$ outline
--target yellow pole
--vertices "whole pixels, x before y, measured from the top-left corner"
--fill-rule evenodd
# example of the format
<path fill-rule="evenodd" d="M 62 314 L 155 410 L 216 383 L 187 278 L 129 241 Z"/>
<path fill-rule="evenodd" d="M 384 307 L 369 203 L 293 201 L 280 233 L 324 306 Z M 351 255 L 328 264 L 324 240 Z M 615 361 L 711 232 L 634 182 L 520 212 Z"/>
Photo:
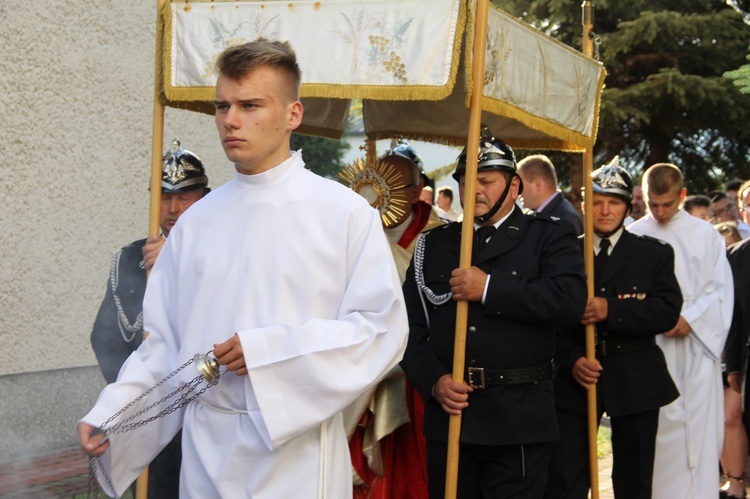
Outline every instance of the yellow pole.
<path fill-rule="evenodd" d="M 167 0 L 157 0 L 156 38 L 155 45 L 154 97 L 153 108 L 152 143 L 151 166 L 150 196 L 149 235 L 154 235 L 159 233 L 161 193 L 162 161 L 164 122 L 164 106 L 161 100 L 161 86 L 162 44 L 163 30 L 159 19 L 160 13 Z"/>
<path fill-rule="evenodd" d="M 466 169 L 464 191 L 464 214 L 462 224 L 462 236 L 460 250 L 460 268 L 469 268 L 471 264 L 472 249 L 474 232 L 474 195 L 476 188 L 477 167 L 480 135 L 485 58 L 485 49 L 489 8 L 489 0 L 477 0 L 472 63 L 472 88 L 467 146 Z M 461 415 L 450 415 L 445 495 L 445 499 L 455 499 L 457 491 L 459 446 L 460 442 Z M 466 332 L 468 317 L 468 302 L 463 300 L 457 303 L 452 379 L 457 382 L 464 382 Z"/>
<path fill-rule="evenodd" d="M 152 235 L 159 234 L 160 222 L 161 187 L 164 122 L 164 107 L 161 101 L 161 83 L 160 79 L 162 59 L 162 40 L 163 32 L 160 20 L 160 13 L 167 0 L 157 0 L 156 19 L 155 53 L 154 90 L 152 129 L 151 173 L 150 186 L 150 200 L 148 234 Z M 148 483 L 148 467 L 146 467 L 136 481 L 136 499 L 147 499 Z M 144 339 L 147 334 L 144 330 Z"/>
<path fill-rule="evenodd" d="M 583 169 L 584 203 L 585 207 L 584 214 L 584 252 L 585 270 L 587 277 L 588 297 L 594 297 L 594 280 L 593 221 L 592 187 L 593 155 L 593 148 L 586 148 L 583 157 Z M 598 420 L 596 393 L 596 385 L 588 391 L 587 398 L 590 479 L 592 499 L 599 499 L 597 438 Z M 593 42 L 592 35 L 594 18 L 593 1 L 589 0 L 584 0 L 582 4 L 583 47 L 583 53 L 589 57 L 593 57 Z M 586 328 L 585 346 L 587 360 L 595 361 L 595 336 L 596 328 L 595 324 L 588 324 Z"/>
<path fill-rule="evenodd" d="M 377 152 L 376 141 L 371 139 L 365 139 L 366 164 L 373 166 L 377 164 Z"/>

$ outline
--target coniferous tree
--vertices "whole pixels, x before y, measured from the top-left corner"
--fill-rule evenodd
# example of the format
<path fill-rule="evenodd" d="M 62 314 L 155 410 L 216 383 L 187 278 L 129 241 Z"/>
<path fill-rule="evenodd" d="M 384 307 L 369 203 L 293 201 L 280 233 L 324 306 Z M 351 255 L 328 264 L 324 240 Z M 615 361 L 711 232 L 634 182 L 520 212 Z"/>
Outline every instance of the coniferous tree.
<path fill-rule="evenodd" d="M 350 147 L 348 143 L 342 140 L 337 140 L 314 136 L 305 135 L 293 133 L 292 136 L 291 146 L 293 150 L 303 150 L 303 157 L 306 168 L 326 178 L 335 179 L 340 171 L 346 166 L 343 162 L 343 156 Z"/>
<path fill-rule="evenodd" d="M 670 162 L 682 167 L 690 192 L 703 192 L 722 185 L 729 178 L 750 178 L 750 95 L 743 95 L 724 73 L 742 66 L 750 39 L 750 29 L 743 19 L 749 12 L 750 2 L 743 0 L 732 1 L 733 6 L 722 0 L 596 0 L 594 30 L 601 40 L 600 57 L 608 73 L 602 99 L 599 131 L 595 151 L 595 165 L 603 164 L 616 154 L 636 173 L 656 162 Z M 534 0 L 530 2 L 512 1 L 494 1 L 500 7 L 534 25 L 567 44 L 581 49 L 581 2 L 566 0 Z"/>

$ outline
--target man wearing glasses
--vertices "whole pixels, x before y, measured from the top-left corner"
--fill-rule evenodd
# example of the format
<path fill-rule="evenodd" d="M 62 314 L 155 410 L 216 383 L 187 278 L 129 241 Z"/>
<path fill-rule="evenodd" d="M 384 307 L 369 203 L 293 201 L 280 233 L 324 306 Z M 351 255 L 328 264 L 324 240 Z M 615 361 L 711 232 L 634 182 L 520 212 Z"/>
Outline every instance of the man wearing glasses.
<path fill-rule="evenodd" d="M 750 237 L 750 226 L 738 218 L 738 211 L 735 204 L 727 194 L 723 191 L 711 191 L 708 196 L 711 200 L 711 208 L 714 218 L 714 223 L 730 222 L 736 224 L 742 238 L 743 239 Z"/>

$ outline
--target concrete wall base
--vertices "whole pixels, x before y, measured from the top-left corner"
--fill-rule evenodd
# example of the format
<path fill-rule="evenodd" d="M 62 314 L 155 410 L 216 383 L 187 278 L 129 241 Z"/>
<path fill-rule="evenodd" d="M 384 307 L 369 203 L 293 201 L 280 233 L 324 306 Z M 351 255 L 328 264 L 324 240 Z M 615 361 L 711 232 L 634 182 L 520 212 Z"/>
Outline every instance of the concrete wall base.
<path fill-rule="evenodd" d="M 0 462 L 14 460 L 24 456 L 41 455 L 58 450 L 78 446 L 76 427 L 77 421 L 87 413 L 97 400 L 99 394 L 106 384 L 97 366 L 66 369 L 0 376 L 0 436 Z"/>

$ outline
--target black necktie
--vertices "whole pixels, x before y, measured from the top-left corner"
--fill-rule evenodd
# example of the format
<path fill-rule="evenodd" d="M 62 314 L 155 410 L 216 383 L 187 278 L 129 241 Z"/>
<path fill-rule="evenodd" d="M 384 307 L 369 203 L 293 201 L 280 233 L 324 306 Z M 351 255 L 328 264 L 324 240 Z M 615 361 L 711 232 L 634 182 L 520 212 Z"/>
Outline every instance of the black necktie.
<path fill-rule="evenodd" d="M 494 225 L 484 226 L 478 228 L 475 232 L 476 239 L 474 248 L 474 254 L 478 255 L 487 243 L 487 241 L 494 233 L 496 229 Z"/>
<path fill-rule="evenodd" d="M 600 244 L 600 249 L 599 253 L 595 256 L 594 268 L 595 282 L 598 282 L 603 272 L 609 257 L 610 242 L 608 238 L 602 238 Z"/>

